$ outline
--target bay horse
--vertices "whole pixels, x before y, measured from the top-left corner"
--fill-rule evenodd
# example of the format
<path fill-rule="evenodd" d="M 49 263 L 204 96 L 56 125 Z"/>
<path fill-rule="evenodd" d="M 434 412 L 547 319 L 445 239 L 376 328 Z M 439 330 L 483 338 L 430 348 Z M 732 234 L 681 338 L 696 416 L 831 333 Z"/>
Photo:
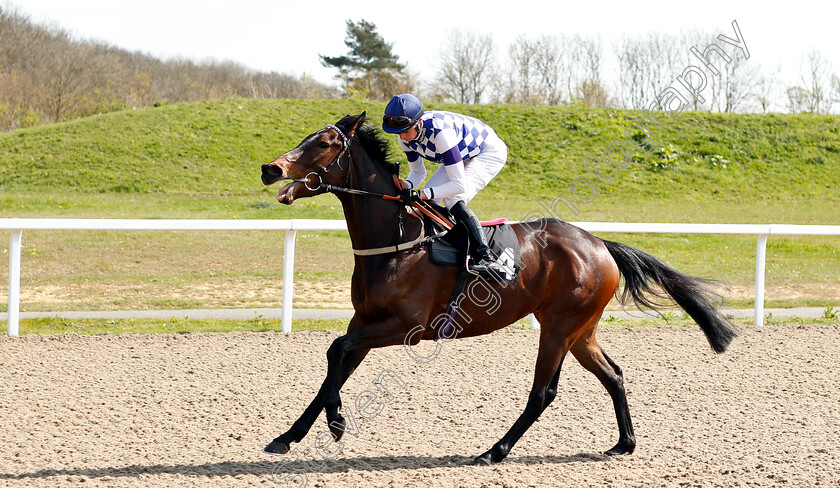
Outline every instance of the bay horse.
<path fill-rule="evenodd" d="M 265 446 L 264 452 L 279 455 L 289 452 L 291 444 L 302 440 L 324 409 L 335 442 L 341 439 L 346 427 L 339 390 L 371 349 L 438 339 L 440 331 L 431 326 L 433 319 L 444 312 L 456 283 L 456 268 L 432 264 L 426 245 L 410 245 L 424 236 L 424 221 L 413 208 L 393 198 L 398 192 L 395 183 L 396 165 L 387 162 L 389 143 L 377 129 L 364 125 L 366 112 L 348 116 L 304 138 L 298 146 L 261 167 L 264 185 L 290 179 L 275 198 L 284 205 L 331 190 L 341 202 L 356 260 L 350 289 L 354 312 L 346 334 L 335 339 L 327 351 L 328 373 L 312 402 L 290 429 Z M 462 300 L 462 315 L 475 319 L 459 325 L 457 338 L 489 334 L 533 313 L 541 325 L 533 385 L 524 410 L 507 433 L 487 451 L 474 459 L 473 464 L 491 464 L 504 460 L 514 445 L 555 398 L 562 363 L 569 352 L 604 385 L 612 400 L 619 429 L 618 443 L 606 452 L 607 456 L 632 453 L 636 445 L 621 369 L 604 351 L 596 340 L 596 329 L 604 309 L 615 294 L 622 304 L 632 301 L 635 305 L 655 310 L 668 298 L 680 305 L 703 330 L 713 350 L 721 354 L 738 334 L 730 322 L 715 308 L 713 301 L 720 297 L 709 288 L 707 281 L 681 273 L 646 253 L 626 245 L 597 238 L 586 231 L 556 218 L 511 224 L 519 243 L 523 267 L 514 285 L 490 284 L 499 301 L 492 315 L 474 301 Z M 624 277 L 624 291 L 619 295 L 620 276 Z M 407 249 L 395 247 L 408 241 Z"/>

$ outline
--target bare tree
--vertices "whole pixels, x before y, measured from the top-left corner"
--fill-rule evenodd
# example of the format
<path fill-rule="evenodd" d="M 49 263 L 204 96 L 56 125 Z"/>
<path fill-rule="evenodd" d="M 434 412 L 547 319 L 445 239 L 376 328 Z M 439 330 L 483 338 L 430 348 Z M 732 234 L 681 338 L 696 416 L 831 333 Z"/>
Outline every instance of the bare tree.
<path fill-rule="evenodd" d="M 337 91 L 305 77 L 298 79 L 292 76 L 273 73 L 258 73 L 235 62 L 210 60 L 198 62 L 181 59 L 162 61 L 145 54 L 123 50 L 103 43 L 77 39 L 57 28 L 34 24 L 27 17 L 8 7 L 0 6 L 0 131 L 124 108 L 150 106 L 158 102 L 180 102 L 212 98 L 257 96 L 278 98 L 337 97 Z"/>
<path fill-rule="evenodd" d="M 795 86 L 787 88 L 786 92 L 788 100 L 788 109 L 790 113 L 795 113 L 808 112 L 810 103 L 810 93 L 806 89 L 799 86 Z"/>
<path fill-rule="evenodd" d="M 840 103 L 840 77 L 836 74 L 832 74 L 831 80 L 832 92 L 832 101 L 836 103 Z"/>
<path fill-rule="evenodd" d="M 549 105 L 557 105 L 563 102 L 564 96 L 561 77 L 568 69 L 569 52 L 563 49 L 559 37 L 543 35 L 536 40 L 534 47 L 536 51 L 534 62 L 543 90 L 545 102 Z"/>
<path fill-rule="evenodd" d="M 529 38 L 521 34 L 508 49 L 510 64 L 506 92 L 504 99 L 509 102 L 529 104 L 541 104 L 556 105 L 570 100 L 576 66 L 575 60 L 576 52 L 569 48 L 569 38 L 564 36 L 555 36 L 541 35 L 535 38 Z"/>
<path fill-rule="evenodd" d="M 619 96 L 620 102 L 624 107 L 639 109 L 643 108 L 658 96 L 672 81 L 679 63 L 679 55 L 676 49 L 677 41 L 675 36 L 652 33 L 644 36 L 625 37 L 615 45 L 616 54 L 619 64 L 619 75 L 620 85 Z"/>
<path fill-rule="evenodd" d="M 777 93 L 778 89 L 778 78 L 781 70 L 781 66 L 777 64 L 769 73 L 765 73 L 758 67 L 757 74 L 754 84 L 754 88 L 752 92 L 752 96 L 756 103 L 763 113 L 770 111 L 774 102 L 778 97 Z"/>
<path fill-rule="evenodd" d="M 592 38 L 576 36 L 575 43 L 578 47 L 580 53 L 580 57 L 583 63 L 583 71 L 585 80 L 596 82 L 600 82 L 602 55 L 602 45 L 599 37 Z"/>
<path fill-rule="evenodd" d="M 74 109 L 82 97 L 92 90 L 91 78 L 88 71 L 93 63 L 89 51 L 79 46 L 66 46 L 62 49 L 56 48 L 45 50 L 42 54 L 42 81 L 46 96 L 43 102 L 45 111 L 54 122 L 59 122 Z M 56 39 L 56 44 L 61 43 L 65 39 Z"/>
<path fill-rule="evenodd" d="M 706 97 L 710 98 L 710 87 L 708 75 L 703 69 L 704 67 L 692 51 L 692 48 L 702 49 L 709 44 L 710 40 L 714 38 L 714 34 L 696 29 L 683 29 L 678 38 L 678 42 L 682 53 L 679 63 L 683 71 L 688 67 L 693 67 L 701 70 L 705 78 L 693 78 L 702 76 L 699 73 L 685 74 L 686 82 L 691 83 L 696 87 L 696 93 L 689 100 L 692 110 L 709 110 L 711 105 Z M 701 90 L 702 83 L 704 79 L 706 84 Z M 682 76 L 684 72 L 680 72 L 679 75 Z"/>
<path fill-rule="evenodd" d="M 753 95 L 757 77 L 755 67 L 748 64 L 746 58 L 737 54 L 733 54 L 728 62 L 724 63 L 720 70 L 720 76 L 709 76 L 713 92 L 712 108 L 718 111 L 731 113 L 744 110 L 746 104 Z"/>
<path fill-rule="evenodd" d="M 831 70 L 829 64 L 818 51 L 814 50 L 808 53 L 803 60 L 800 67 L 800 77 L 803 85 L 788 87 L 786 92 L 788 99 L 788 108 L 791 113 L 805 112 L 810 113 L 829 113 L 835 100 L 831 92 L 836 84 L 836 75 L 830 74 Z"/>
<path fill-rule="evenodd" d="M 648 47 L 648 55 L 647 57 L 649 65 L 647 71 L 649 77 L 648 82 L 650 89 L 654 96 L 658 96 L 672 83 L 674 78 L 680 71 L 683 67 L 679 61 L 681 54 L 677 48 L 679 42 L 677 36 L 657 33 L 652 33 L 645 36 Z"/>
<path fill-rule="evenodd" d="M 505 86 L 500 87 L 505 93 L 500 99 L 509 102 L 529 104 L 545 104 L 552 105 L 575 102 L 603 106 L 607 99 L 605 90 L 600 82 L 602 53 L 600 40 L 576 36 L 552 36 L 542 35 L 532 39 L 520 34 L 509 49 L 510 68 Z"/>
<path fill-rule="evenodd" d="M 619 97 L 620 102 L 623 107 L 641 109 L 648 103 L 650 98 L 645 80 L 646 74 L 644 65 L 647 61 L 643 45 L 639 42 L 628 37 L 623 37 L 614 47 L 618 63 Z"/>
<path fill-rule="evenodd" d="M 800 74 L 804 87 L 808 92 L 808 106 L 807 111 L 811 113 L 829 113 L 833 104 L 832 98 L 830 92 L 830 77 L 831 70 L 829 62 L 816 50 L 811 50 L 806 56 L 800 68 Z"/>
<path fill-rule="evenodd" d="M 575 36 L 576 55 L 575 59 L 580 61 L 581 65 L 580 73 L 582 78 L 577 80 L 574 97 L 577 102 L 589 107 L 603 107 L 607 105 L 609 96 L 601 81 L 602 46 L 599 38 L 590 38 Z"/>
<path fill-rule="evenodd" d="M 480 102 L 485 91 L 490 84 L 495 62 L 495 47 L 492 36 L 488 34 L 480 34 L 473 31 L 456 29 L 449 31 L 440 52 L 440 63 L 437 72 L 440 83 L 436 88 L 442 98 L 465 104 L 471 103 L 476 104 Z"/>
<path fill-rule="evenodd" d="M 509 48 L 509 55 L 511 63 L 510 82 L 510 92 L 507 98 L 512 102 L 526 104 L 539 103 L 541 96 L 537 89 L 539 85 L 539 73 L 537 67 L 537 60 L 539 52 L 538 42 L 529 39 L 524 35 L 520 34 Z"/>

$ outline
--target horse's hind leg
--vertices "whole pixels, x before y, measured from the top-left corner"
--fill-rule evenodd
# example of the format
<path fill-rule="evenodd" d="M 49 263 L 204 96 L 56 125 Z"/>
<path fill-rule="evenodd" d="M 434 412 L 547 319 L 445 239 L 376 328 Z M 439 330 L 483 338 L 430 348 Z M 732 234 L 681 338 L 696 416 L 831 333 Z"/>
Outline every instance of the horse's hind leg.
<path fill-rule="evenodd" d="M 559 377 L 563 360 L 569 350 L 544 331 L 541 336 L 534 381 L 525 410 L 504 437 L 500 440 L 489 450 L 475 459 L 473 465 L 481 465 L 499 462 L 507 456 L 514 445 L 538 418 L 556 396 Z"/>
<path fill-rule="evenodd" d="M 570 350 L 583 367 L 593 373 L 605 387 L 612 399 L 617 419 L 619 431 L 619 442 L 604 454 L 611 455 L 628 454 L 633 452 L 636 442 L 629 411 L 621 368 L 610 358 L 606 354 L 596 341 L 594 327 L 591 333 L 577 340 Z"/>

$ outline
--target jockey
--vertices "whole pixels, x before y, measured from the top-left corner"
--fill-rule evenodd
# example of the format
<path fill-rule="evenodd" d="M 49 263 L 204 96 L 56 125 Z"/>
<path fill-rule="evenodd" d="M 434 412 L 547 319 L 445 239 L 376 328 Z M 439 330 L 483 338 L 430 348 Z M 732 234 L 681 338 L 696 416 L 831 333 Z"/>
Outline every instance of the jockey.
<path fill-rule="evenodd" d="M 507 157 L 507 147 L 492 128 L 475 118 L 444 111 L 425 111 L 420 101 L 411 94 L 401 94 L 393 97 L 385 108 L 382 127 L 385 132 L 398 135 L 400 147 L 406 154 L 410 171 L 406 179 L 407 188 L 400 192 L 405 201 L 421 199 L 444 205 L 457 221 L 464 223 L 475 246 L 468 270 L 475 274 L 484 273 L 490 270 L 502 274 L 503 268 L 490 256 L 486 237 L 482 231 L 479 220 L 466 204 L 495 177 L 505 165 Z M 429 179 L 422 190 L 414 190 L 427 177 L 423 159 L 442 164 Z"/>

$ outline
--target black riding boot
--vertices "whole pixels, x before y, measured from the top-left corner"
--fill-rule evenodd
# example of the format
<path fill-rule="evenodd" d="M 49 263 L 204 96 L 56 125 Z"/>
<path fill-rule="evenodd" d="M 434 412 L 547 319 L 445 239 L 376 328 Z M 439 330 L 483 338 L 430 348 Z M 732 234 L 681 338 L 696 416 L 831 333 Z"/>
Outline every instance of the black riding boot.
<path fill-rule="evenodd" d="M 472 259 L 468 266 L 468 271 L 474 274 L 486 273 L 491 271 L 497 274 L 501 274 L 505 272 L 499 263 L 492 259 L 489 252 L 488 243 L 485 235 L 481 228 L 480 222 L 475 215 L 463 201 L 459 201 L 449 210 L 456 220 L 464 223 L 469 233 L 470 240 L 474 246 L 471 253 Z"/>

